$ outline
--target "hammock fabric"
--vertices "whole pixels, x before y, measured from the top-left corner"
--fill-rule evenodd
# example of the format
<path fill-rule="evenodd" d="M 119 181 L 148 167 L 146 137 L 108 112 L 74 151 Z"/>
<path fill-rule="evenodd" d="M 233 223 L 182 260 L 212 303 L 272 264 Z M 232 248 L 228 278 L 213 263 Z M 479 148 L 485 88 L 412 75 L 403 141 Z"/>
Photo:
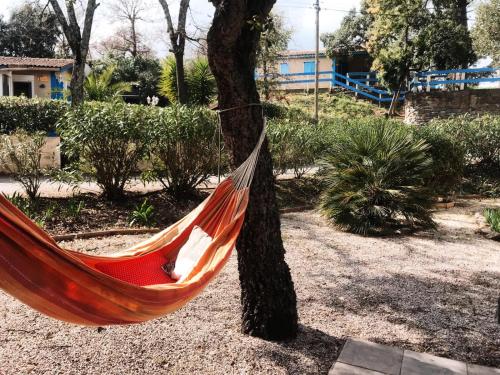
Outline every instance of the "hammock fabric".
<path fill-rule="evenodd" d="M 249 190 L 264 137 L 264 130 L 250 157 L 222 183 L 215 190 L 200 206 L 178 222 L 149 239 L 127 250 L 108 256 L 93 256 L 59 247 L 55 241 L 6 199 L 0 195 L 0 288 L 19 300 L 44 314 L 57 319 L 76 324 L 94 326 L 138 323 L 154 319 L 180 308 L 201 292 L 206 285 L 217 275 L 229 258 L 234 247 L 242 225 L 249 197 Z M 214 239 L 193 270 L 183 282 L 175 282 L 163 271 L 162 266 L 174 260 L 182 245 L 187 241 L 194 226 L 199 226 Z"/>

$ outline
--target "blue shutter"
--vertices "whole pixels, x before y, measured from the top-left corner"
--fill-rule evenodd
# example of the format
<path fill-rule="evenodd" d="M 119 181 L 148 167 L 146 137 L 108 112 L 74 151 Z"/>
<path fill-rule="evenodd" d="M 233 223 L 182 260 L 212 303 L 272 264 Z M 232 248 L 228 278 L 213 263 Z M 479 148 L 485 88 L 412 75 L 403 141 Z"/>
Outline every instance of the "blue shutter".
<path fill-rule="evenodd" d="M 289 67 L 288 63 L 281 63 L 280 66 L 280 74 L 289 74 Z"/>
<path fill-rule="evenodd" d="M 304 73 L 315 73 L 315 62 L 313 61 L 308 61 L 304 62 Z"/>

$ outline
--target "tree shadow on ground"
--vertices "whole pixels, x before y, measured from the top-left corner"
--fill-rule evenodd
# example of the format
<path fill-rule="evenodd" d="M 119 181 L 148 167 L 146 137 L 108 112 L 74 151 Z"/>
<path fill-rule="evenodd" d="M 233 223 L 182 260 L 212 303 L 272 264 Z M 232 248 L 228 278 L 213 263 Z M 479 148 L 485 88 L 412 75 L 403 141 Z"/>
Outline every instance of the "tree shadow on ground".
<path fill-rule="evenodd" d="M 298 334 L 296 339 L 290 341 L 277 343 L 277 345 L 259 350 L 258 355 L 275 363 L 286 370 L 288 374 L 295 374 L 299 375 L 306 374 L 327 374 L 340 352 L 344 343 L 343 339 L 331 336 L 322 331 L 305 326 L 300 324 Z"/>
<path fill-rule="evenodd" d="M 500 288 L 500 273 L 490 272 L 470 273 L 465 277 L 456 276 L 455 283 L 432 277 L 419 277 L 412 275 L 396 273 L 375 277 L 368 277 L 362 274 L 354 275 L 349 279 L 333 287 L 323 289 L 320 299 L 325 305 L 342 313 L 364 316 L 372 316 L 376 320 L 384 320 L 395 325 L 401 325 L 408 330 L 421 332 L 427 338 L 419 344 L 421 351 L 430 351 L 434 354 L 484 365 L 499 366 L 500 328 L 495 319 L 495 311 Z M 368 340 L 385 344 L 416 349 L 414 343 L 410 345 L 404 341 L 389 339 L 387 337 L 373 336 Z"/>

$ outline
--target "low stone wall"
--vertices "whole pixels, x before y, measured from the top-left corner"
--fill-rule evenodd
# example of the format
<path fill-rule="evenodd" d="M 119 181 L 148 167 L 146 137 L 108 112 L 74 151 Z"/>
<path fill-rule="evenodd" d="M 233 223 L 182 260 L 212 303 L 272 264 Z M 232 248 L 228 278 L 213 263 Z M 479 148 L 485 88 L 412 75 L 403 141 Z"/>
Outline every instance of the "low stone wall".
<path fill-rule="evenodd" d="M 476 114 L 492 113 L 496 114 L 500 114 L 500 89 L 471 89 L 460 91 L 437 91 L 422 93 L 411 93 L 406 96 L 405 107 L 405 122 L 408 124 L 423 124 L 435 118 L 445 118 L 467 113 Z"/>
<path fill-rule="evenodd" d="M 45 143 L 42 149 L 42 153 L 41 164 L 42 168 L 51 169 L 61 169 L 60 137 L 46 137 Z M 0 165 L 0 174 L 9 174 L 13 167 L 11 166 Z"/>

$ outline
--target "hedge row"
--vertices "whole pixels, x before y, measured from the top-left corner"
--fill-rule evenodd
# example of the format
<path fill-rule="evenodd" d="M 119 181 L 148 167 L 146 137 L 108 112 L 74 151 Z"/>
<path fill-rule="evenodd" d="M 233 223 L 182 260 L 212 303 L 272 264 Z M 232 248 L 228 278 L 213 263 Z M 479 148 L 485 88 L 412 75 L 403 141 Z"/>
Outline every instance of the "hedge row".
<path fill-rule="evenodd" d="M 69 107 L 67 103 L 63 101 L 58 101 L 43 99 L 31 99 L 20 97 L 0 97 L 0 134 L 9 134 L 16 130 L 25 130 L 29 132 L 34 132 L 38 131 L 51 132 L 55 130 L 57 122 L 68 109 Z"/>

